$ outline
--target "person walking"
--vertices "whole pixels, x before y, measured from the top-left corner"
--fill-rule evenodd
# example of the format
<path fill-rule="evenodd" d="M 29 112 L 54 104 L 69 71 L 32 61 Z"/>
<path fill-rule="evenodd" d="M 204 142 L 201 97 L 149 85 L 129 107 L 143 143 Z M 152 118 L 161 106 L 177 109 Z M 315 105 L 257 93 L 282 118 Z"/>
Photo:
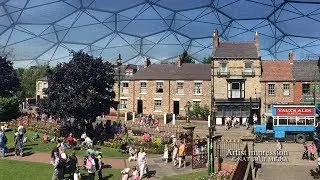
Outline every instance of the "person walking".
<path fill-rule="evenodd" d="M 314 142 L 312 142 L 309 146 L 310 157 L 309 155 L 310 160 L 314 161 L 315 159 L 314 152 L 315 154 L 316 148 L 314 144 Z"/>
<path fill-rule="evenodd" d="M 308 145 L 307 147 L 306 143 L 303 143 L 304 153 L 303 151 L 302 159 L 309 159 L 308 153 L 309 155 L 308 149 Z"/>
<path fill-rule="evenodd" d="M 169 153 L 168 144 L 165 144 L 164 149 L 163 159 L 164 159 L 166 163 L 168 163 Z"/>
<path fill-rule="evenodd" d="M 0 147 L 2 154 L 3 159 L 5 156 L 6 150 L 7 138 L 4 131 L 0 130 Z"/>
<path fill-rule="evenodd" d="M 88 172 L 89 176 L 89 180 L 94 180 L 95 176 L 96 166 L 95 161 L 93 157 L 93 154 L 89 153 L 88 156 L 88 160 L 87 158 L 86 164 L 85 166 Z"/>
<path fill-rule="evenodd" d="M 282 152 L 283 146 L 281 142 L 277 139 L 277 148 L 276 153 L 278 161 L 279 160 L 281 160 L 282 156 Z"/>
<path fill-rule="evenodd" d="M 140 173 L 140 179 L 142 179 L 145 173 L 146 175 L 147 173 L 147 162 L 146 153 L 145 153 L 143 148 L 140 148 L 140 152 L 138 154 L 138 162 Z"/>
<path fill-rule="evenodd" d="M 54 172 L 52 178 L 52 180 L 62 180 L 64 179 L 63 174 L 63 164 L 61 162 L 60 157 L 58 152 L 54 152 L 54 161 L 51 161 L 51 162 L 54 167 Z"/>
<path fill-rule="evenodd" d="M 181 168 L 182 166 L 182 161 L 186 160 L 185 159 L 185 145 L 183 141 L 181 141 L 178 149 L 178 158 L 179 164 L 178 168 Z"/>

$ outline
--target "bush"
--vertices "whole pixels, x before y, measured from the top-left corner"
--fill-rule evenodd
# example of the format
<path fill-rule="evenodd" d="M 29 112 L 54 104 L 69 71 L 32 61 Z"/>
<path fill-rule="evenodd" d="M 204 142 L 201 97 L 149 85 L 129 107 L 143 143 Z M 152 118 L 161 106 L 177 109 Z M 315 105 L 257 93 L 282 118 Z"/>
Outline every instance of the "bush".
<path fill-rule="evenodd" d="M 190 118 L 198 119 L 207 120 L 207 118 L 210 114 L 210 110 L 208 106 L 206 105 L 202 107 L 198 104 L 194 104 L 196 105 L 193 105 L 193 108 L 189 113 Z"/>
<path fill-rule="evenodd" d="M 15 97 L 10 97 L 8 98 L 0 98 L 0 121 L 5 121 L 9 120 L 14 119 L 19 115 L 19 98 Z"/>

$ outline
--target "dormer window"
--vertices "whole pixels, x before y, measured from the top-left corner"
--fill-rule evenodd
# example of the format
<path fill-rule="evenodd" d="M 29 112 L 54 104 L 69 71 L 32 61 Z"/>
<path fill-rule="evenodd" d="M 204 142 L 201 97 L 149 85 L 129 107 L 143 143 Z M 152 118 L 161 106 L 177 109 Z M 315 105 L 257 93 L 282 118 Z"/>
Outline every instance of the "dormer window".
<path fill-rule="evenodd" d="M 131 70 L 127 70 L 126 73 L 127 76 L 132 76 L 133 75 L 133 71 Z"/>

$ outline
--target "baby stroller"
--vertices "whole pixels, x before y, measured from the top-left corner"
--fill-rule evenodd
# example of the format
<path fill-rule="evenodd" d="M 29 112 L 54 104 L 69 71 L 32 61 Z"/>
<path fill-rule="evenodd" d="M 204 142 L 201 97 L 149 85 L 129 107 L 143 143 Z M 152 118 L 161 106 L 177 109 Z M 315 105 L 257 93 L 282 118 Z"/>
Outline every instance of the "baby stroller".
<path fill-rule="evenodd" d="M 18 156 L 18 155 L 23 156 L 23 135 L 18 133 L 16 133 L 15 136 L 15 155 Z"/>

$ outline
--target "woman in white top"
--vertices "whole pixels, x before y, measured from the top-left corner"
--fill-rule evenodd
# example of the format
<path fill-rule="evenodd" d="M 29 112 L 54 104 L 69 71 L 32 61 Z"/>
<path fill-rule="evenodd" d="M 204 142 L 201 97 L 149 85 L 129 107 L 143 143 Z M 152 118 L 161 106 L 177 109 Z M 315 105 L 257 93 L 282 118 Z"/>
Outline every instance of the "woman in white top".
<path fill-rule="evenodd" d="M 166 163 L 168 163 L 168 159 L 169 153 L 168 144 L 165 144 L 164 149 L 163 159 L 164 159 Z"/>
<path fill-rule="evenodd" d="M 140 148 L 140 152 L 138 154 L 138 162 L 140 173 L 140 179 L 142 179 L 143 175 L 147 173 L 146 170 L 147 164 L 146 153 L 145 153 L 143 148 Z"/>

